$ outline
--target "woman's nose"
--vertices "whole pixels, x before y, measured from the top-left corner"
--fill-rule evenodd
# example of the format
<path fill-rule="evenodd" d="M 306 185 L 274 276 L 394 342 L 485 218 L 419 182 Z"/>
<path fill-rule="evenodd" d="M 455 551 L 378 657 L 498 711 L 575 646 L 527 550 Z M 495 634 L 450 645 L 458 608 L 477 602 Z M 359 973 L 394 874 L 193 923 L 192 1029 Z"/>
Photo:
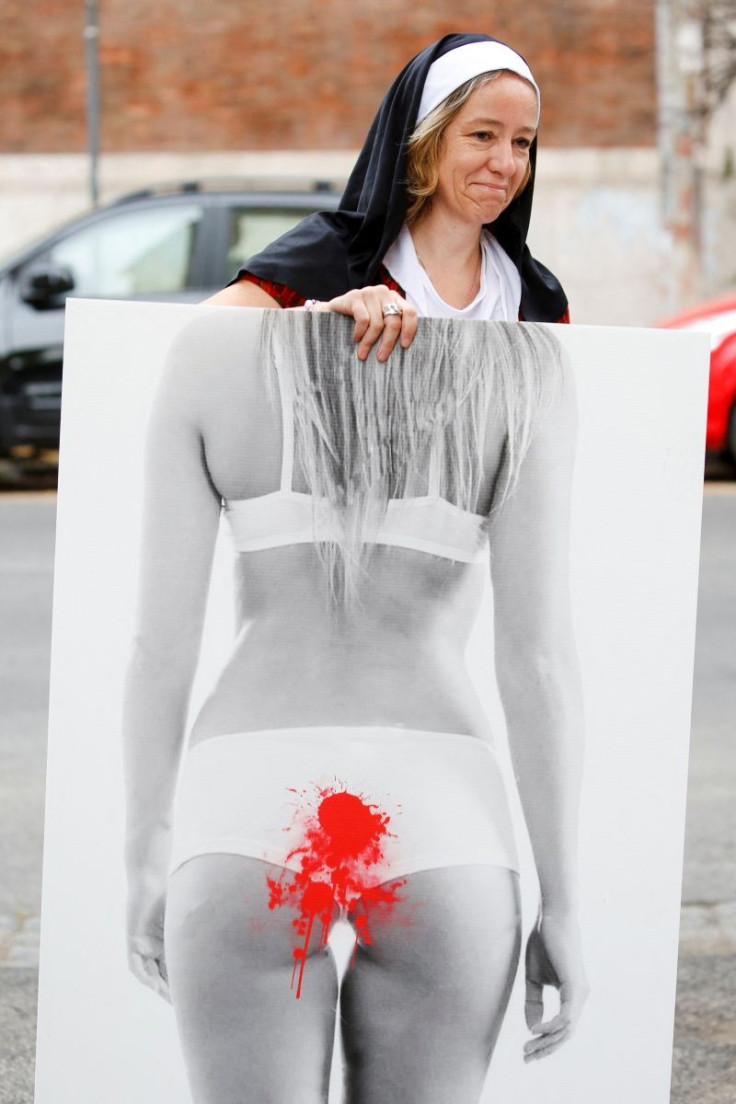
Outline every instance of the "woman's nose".
<path fill-rule="evenodd" d="M 513 148 L 510 142 L 508 143 L 498 143 L 492 153 L 490 159 L 490 166 L 492 170 L 506 177 L 512 177 L 516 170 L 516 163 Z"/>

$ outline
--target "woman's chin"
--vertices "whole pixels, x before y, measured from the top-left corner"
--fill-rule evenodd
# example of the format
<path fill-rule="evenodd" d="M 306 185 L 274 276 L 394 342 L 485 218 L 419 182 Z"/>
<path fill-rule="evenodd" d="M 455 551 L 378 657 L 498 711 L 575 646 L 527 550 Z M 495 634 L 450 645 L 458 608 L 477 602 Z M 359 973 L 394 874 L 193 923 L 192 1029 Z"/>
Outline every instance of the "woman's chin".
<path fill-rule="evenodd" d="M 480 228 L 494 222 L 499 216 L 508 204 L 504 202 L 485 203 L 478 206 L 475 217 L 475 221 L 477 221 Z"/>

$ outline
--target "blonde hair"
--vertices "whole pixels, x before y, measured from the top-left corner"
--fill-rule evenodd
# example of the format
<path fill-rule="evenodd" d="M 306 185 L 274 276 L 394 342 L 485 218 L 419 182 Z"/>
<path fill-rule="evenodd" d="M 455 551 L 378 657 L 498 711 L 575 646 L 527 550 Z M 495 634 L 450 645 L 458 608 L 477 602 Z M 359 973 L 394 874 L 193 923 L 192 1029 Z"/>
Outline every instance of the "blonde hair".
<path fill-rule="evenodd" d="M 474 322 L 439 319 L 420 321 L 418 333 L 407 350 L 396 347 L 385 363 L 358 360 L 352 336 L 353 321 L 329 312 L 265 311 L 261 334 L 261 355 L 272 387 L 282 364 L 294 377 L 295 462 L 301 469 L 321 523 L 327 516 L 336 539 L 314 543 L 326 573 L 331 599 L 351 604 L 357 600 L 360 579 L 372 550 L 371 538 L 384 518 L 389 500 L 427 492 L 422 483 L 433 451 L 439 462 L 441 496 L 466 511 L 477 512 L 483 474 L 484 440 L 490 417 L 500 418 L 504 429 L 504 448 L 495 479 L 490 516 L 500 508 L 513 490 L 540 416 L 562 378 L 562 349 L 550 329 L 536 324 Z"/>
<path fill-rule="evenodd" d="M 438 184 L 442 145 L 446 129 L 462 109 L 476 90 L 493 81 L 508 71 L 501 69 L 478 75 L 461 85 L 450 94 L 417 125 L 407 144 L 406 188 L 408 199 L 406 221 L 409 227 L 415 224 L 430 203 Z M 513 198 L 517 198 L 523 192 L 531 176 L 531 167 L 528 163 L 525 175 Z"/>

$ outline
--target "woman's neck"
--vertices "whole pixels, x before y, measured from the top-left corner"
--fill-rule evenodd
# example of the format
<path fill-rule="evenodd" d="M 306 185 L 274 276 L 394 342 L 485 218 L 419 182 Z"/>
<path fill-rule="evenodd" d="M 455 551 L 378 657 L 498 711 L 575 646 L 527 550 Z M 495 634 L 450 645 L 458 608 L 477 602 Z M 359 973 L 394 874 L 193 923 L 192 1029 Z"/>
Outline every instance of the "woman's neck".
<path fill-rule="evenodd" d="M 454 224 L 445 219 L 433 218 L 431 211 L 409 230 L 419 262 L 426 272 L 436 291 L 448 305 L 461 309 L 470 304 L 479 292 L 481 273 L 481 242 L 482 228 L 459 223 Z"/>

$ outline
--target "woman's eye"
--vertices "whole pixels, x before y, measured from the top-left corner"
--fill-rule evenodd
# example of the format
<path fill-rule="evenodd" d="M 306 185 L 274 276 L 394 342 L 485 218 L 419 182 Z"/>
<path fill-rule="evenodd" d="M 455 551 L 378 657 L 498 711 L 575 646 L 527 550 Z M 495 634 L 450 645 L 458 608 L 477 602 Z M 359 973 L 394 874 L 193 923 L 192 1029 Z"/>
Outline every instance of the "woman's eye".
<path fill-rule="evenodd" d="M 516 145 L 521 149 L 526 150 L 530 148 L 531 143 L 529 139 L 524 138 L 520 138 L 516 140 Z"/>
<path fill-rule="evenodd" d="M 485 131 L 479 131 L 474 133 L 474 137 L 482 141 L 488 140 L 492 138 L 492 133 Z"/>

